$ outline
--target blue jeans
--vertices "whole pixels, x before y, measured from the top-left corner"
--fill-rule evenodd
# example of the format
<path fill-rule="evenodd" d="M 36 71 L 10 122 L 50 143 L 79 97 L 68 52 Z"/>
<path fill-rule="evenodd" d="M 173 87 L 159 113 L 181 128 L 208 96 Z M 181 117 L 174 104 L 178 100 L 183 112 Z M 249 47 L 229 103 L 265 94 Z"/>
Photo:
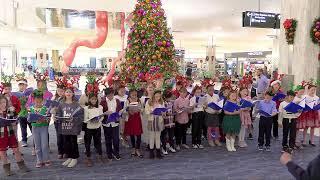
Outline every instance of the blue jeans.
<path fill-rule="evenodd" d="M 36 155 L 37 159 L 37 163 L 42 163 L 48 161 L 49 161 L 49 154 L 48 137 L 48 126 L 45 126 L 41 127 L 32 127 L 32 132 L 34 140 L 35 146 Z"/>

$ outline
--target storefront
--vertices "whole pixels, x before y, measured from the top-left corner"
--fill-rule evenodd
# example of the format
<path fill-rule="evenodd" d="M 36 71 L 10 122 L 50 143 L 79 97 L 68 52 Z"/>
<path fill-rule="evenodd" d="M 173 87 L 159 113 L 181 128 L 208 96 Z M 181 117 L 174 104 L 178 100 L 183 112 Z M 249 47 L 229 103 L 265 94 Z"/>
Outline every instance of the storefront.
<path fill-rule="evenodd" d="M 266 66 L 268 70 L 272 69 L 271 62 L 272 55 L 272 51 L 258 51 L 256 52 L 245 52 L 227 53 L 225 54 L 226 66 L 226 70 L 229 75 L 234 74 L 240 75 L 241 76 L 247 73 L 256 69 L 265 68 Z"/>

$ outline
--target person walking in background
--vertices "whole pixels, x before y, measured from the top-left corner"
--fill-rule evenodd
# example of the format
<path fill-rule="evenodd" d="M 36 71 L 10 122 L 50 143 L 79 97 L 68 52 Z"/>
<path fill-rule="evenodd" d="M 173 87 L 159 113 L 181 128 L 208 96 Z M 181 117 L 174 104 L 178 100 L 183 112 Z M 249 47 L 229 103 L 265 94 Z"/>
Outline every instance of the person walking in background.
<path fill-rule="evenodd" d="M 262 101 L 264 94 L 268 88 L 269 84 L 269 79 L 263 74 L 263 70 L 262 69 L 258 69 L 257 71 L 257 75 L 258 77 L 256 87 L 257 93 L 257 97 L 260 101 L 261 99 Z"/>

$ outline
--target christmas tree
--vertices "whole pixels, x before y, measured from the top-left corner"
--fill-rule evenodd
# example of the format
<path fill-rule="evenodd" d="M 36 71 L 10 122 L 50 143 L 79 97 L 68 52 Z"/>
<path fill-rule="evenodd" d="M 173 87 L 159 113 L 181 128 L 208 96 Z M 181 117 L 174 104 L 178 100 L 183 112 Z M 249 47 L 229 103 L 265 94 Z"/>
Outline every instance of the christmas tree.
<path fill-rule="evenodd" d="M 172 40 L 173 38 L 168 29 L 164 10 L 161 7 L 161 0 L 138 0 L 133 13 L 133 24 L 128 35 L 128 40 L 126 52 L 126 61 L 121 66 L 120 78 L 128 82 L 133 82 L 143 80 L 161 79 L 163 77 L 168 77 L 174 75 L 178 71 L 177 63 L 174 59 L 174 51 L 175 53 L 174 45 Z"/>

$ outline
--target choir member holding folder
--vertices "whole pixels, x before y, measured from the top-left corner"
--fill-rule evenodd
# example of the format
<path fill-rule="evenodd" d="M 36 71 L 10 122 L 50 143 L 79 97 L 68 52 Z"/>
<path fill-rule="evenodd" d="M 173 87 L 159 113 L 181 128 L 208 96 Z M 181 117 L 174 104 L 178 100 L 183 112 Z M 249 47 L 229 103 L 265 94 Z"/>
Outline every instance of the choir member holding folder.
<path fill-rule="evenodd" d="M 299 106 L 300 105 L 293 102 L 293 101 L 295 97 L 295 92 L 293 91 L 288 91 L 287 94 L 285 101 L 281 102 L 279 108 L 279 117 L 278 122 L 280 127 L 283 127 L 283 134 L 282 147 L 283 152 L 287 152 L 291 153 L 292 150 L 295 149 L 296 131 L 297 119 L 300 115 L 302 111 L 303 107 Z M 289 137 L 289 146 L 288 143 L 288 135 Z"/>
<path fill-rule="evenodd" d="M 305 95 L 305 98 L 306 102 L 305 107 L 299 119 L 298 125 L 298 129 L 303 129 L 303 144 L 301 145 L 306 146 L 307 144 L 307 132 L 310 127 L 310 136 L 309 145 L 313 146 L 314 147 L 315 146 L 314 141 L 314 129 L 320 127 L 319 113 L 318 110 L 314 110 L 314 107 L 319 104 L 319 98 L 316 94 L 316 87 L 318 87 L 311 82 L 307 85 L 307 95 Z"/>
<path fill-rule="evenodd" d="M 235 146 L 235 136 L 239 134 L 241 126 L 240 113 L 240 107 L 237 103 L 238 98 L 236 90 L 231 90 L 228 95 L 227 100 L 223 107 L 225 115 L 223 119 L 223 123 L 222 124 L 223 130 L 226 135 L 226 147 L 229 152 L 232 151 L 236 151 Z"/>
<path fill-rule="evenodd" d="M 158 91 L 155 91 L 151 99 L 150 98 L 146 104 L 145 110 L 145 114 L 149 115 L 148 121 L 149 139 L 150 156 L 150 160 L 155 158 L 154 150 L 154 146 L 156 149 L 156 156 L 158 159 L 162 159 L 164 157 L 161 155 L 160 146 L 161 140 L 160 138 L 161 132 L 164 128 L 163 116 L 165 116 L 166 110 L 164 102 L 162 98 L 162 96 L 161 91 L 156 90 Z"/>
<path fill-rule="evenodd" d="M 205 109 L 205 122 L 207 126 L 207 134 L 209 146 L 213 147 L 217 145 L 217 146 L 221 146 L 221 144 L 219 140 L 219 134 L 220 136 L 219 127 L 220 126 L 219 119 L 219 114 L 221 113 L 223 106 L 223 100 L 220 100 L 219 96 L 218 95 L 214 93 L 214 85 L 208 85 L 207 88 L 207 92 L 206 99 L 207 105 Z"/>
<path fill-rule="evenodd" d="M 129 91 L 129 97 L 127 101 L 126 102 L 127 111 L 128 115 L 127 114 L 127 119 L 124 125 L 124 135 L 126 136 L 130 136 L 131 143 L 132 147 L 132 151 L 131 155 L 132 157 L 136 156 L 140 158 L 144 158 L 140 151 L 141 139 L 141 134 L 143 133 L 142 126 L 141 110 L 142 108 L 141 102 L 139 101 L 137 91 L 133 89 Z"/>
<path fill-rule="evenodd" d="M 271 135 L 271 130 L 273 121 L 272 117 L 276 115 L 277 115 L 276 103 L 272 100 L 273 94 L 271 90 L 269 90 L 265 93 L 264 98 L 264 100 L 262 100 L 257 104 L 260 116 L 259 127 L 258 149 L 258 150 L 263 152 L 264 148 L 264 144 L 265 145 L 265 149 L 267 152 L 271 151 L 270 143 Z"/>

